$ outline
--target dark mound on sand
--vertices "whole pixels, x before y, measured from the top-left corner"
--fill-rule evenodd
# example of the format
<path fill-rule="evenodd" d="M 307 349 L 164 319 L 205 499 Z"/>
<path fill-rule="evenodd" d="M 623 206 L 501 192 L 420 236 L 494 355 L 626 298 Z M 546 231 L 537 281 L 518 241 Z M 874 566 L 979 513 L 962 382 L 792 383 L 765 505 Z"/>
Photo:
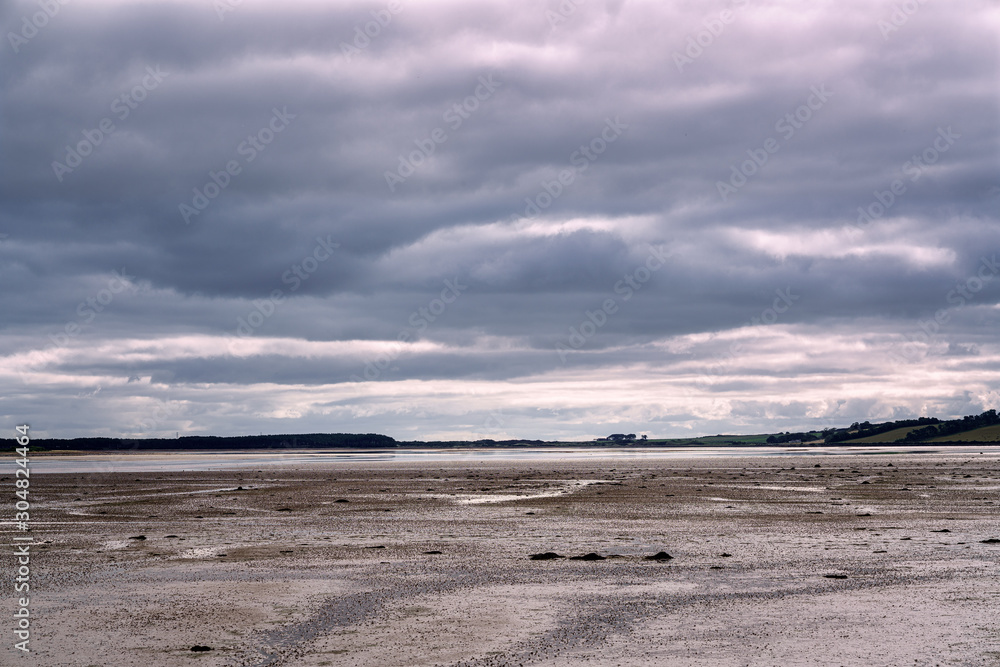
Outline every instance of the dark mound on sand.
<path fill-rule="evenodd" d="M 593 552 L 580 556 L 574 556 L 569 559 L 571 560 L 594 561 L 605 560 L 605 557 L 599 555 L 599 554 Z"/>
<path fill-rule="evenodd" d="M 674 559 L 671 555 L 664 551 L 661 551 L 651 556 L 646 556 L 645 560 L 655 561 L 662 562 Z"/>
<path fill-rule="evenodd" d="M 544 552 L 530 555 L 530 560 L 549 560 L 563 558 L 565 557 L 554 552 Z"/>

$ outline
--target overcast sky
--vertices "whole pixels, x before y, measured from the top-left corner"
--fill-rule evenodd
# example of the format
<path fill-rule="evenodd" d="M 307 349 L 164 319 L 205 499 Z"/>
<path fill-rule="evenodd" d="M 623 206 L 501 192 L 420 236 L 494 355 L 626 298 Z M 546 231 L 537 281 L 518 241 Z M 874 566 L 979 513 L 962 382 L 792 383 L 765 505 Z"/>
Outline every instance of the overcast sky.
<path fill-rule="evenodd" d="M 628 0 L 332 3 L 323 2 L 47 0 L 3 3 L 0 86 L 0 411 L 9 430 L 28 422 L 38 437 L 335 432 L 379 432 L 401 439 L 515 438 L 582 439 L 625 431 L 659 437 L 794 430 L 924 415 L 954 417 L 1000 407 L 1000 84 L 998 62 L 1000 7 L 996 1 L 633 2 Z"/>

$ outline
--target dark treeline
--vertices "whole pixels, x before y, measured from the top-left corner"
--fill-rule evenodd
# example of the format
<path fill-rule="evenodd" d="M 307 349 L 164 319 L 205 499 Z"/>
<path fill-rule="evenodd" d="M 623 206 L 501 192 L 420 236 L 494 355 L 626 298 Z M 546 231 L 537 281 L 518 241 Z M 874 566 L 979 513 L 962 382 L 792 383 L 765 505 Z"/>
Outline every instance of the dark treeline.
<path fill-rule="evenodd" d="M 396 444 L 400 447 L 411 448 L 452 448 L 491 447 L 504 448 L 550 446 L 561 446 L 567 443 L 551 442 L 536 440 L 507 440 L 497 441 L 490 439 L 485 439 L 474 441 L 401 441 Z M 588 444 L 586 443 L 573 443 L 577 444 Z"/>
<path fill-rule="evenodd" d="M 897 429 L 915 427 L 904 438 L 898 438 L 895 442 L 915 443 L 935 438 L 954 435 L 975 429 L 1000 424 L 1000 418 L 992 408 L 979 415 L 970 415 L 959 419 L 942 421 L 936 418 L 923 418 L 872 424 L 866 422 L 853 424 L 849 429 L 837 429 L 825 435 L 825 443 L 833 443 L 858 439 L 881 434 Z M 964 441 L 959 436 L 950 442 L 960 443 Z"/>
<path fill-rule="evenodd" d="M 936 418 L 921 417 L 921 418 L 880 423 L 874 425 L 867 421 L 860 423 L 856 422 L 847 429 L 837 429 L 825 436 L 825 442 L 831 443 L 873 436 L 901 428 L 938 424 L 940 420 Z"/>
<path fill-rule="evenodd" d="M 141 439 L 97 437 L 91 438 L 55 439 L 31 439 L 31 448 L 42 451 L 151 451 L 291 449 L 364 449 L 493 447 L 503 448 L 520 447 L 532 447 L 563 444 L 534 440 L 427 441 L 397 441 L 389 436 L 378 434 L 339 434 L 258 435 L 225 437 L 219 436 L 186 436 L 178 438 L 157 438 Z M 0 441 L 6 443 L 8 449 L 14 446 L 14 439 L 5 439 Z"/>
<path fill-rule="evenodd" d="M 911 442 L 947 436 L 979 428 L 1000 424 L 1000 419 L 997 415 L 996 410 L 989 410 L 979 415 L 970 415 L 958 420 L 952 420 L 916 429 L 907 434 L 905 441 Z"/>
<path fill-rule="evenodd" d="M 633 433 L 617 438 L 618 434 L 591 442 L 550 442 L 539 440 L 414 441 L 397 441 L 389 436 L 378 434 L 335 434 L 259 435 L 225 437 L 221 436 L 186 436 L 178 438 L 158 438 L 140 439 L 116 438 L 31 439 L 30 448 L 39 451 L 140 451 L 326 449 L 469 448 L 475 447 L 492 448 L 591 446 L 604 447 L 636 446 L 641 441 L 635 441 Z M 874 424 L 867 422 L 853 424 L 848 428 L 827 429 L 821 432 L 778 433 L 768 437 L 767 442 L 772 444 L 801 443 L 822 437 L 827 444 L 847 442 L 903 428 L 917 427 L 895 442 L 916 443 L 935 438 L 956 435 L 949 443 L 962 443 L 961 432 L 1000 424 L 996 410 L 989 410 L 981 414 L 947 421 L 927 417 Z M 642 447 L 705 446 L 699 437 L 688 442 L 668 441 L 646 443 L 643 437 Z M 16 446 L 14 439 L 0 439 L 0 446 L 9 451 Z M 761 441 L 741 441 L 737 435 L 728 445 L 753 445 Z"/>
<path fill-rule="evenodd" d="M 770 444 L 799 443 L 819 439 L 823 436 L 819 433 L 815 432 L 801 432 L 795 433 L 788 432 L 781 434 L 769 435 L 766 442 Z"/>
<path fill-rule="evenodd" d="M 394 448 L 400 445 L 392 437 L 378 434 L 298 434 L 294 435 L 270 435 L 223 437 L 215 436 L 189 436 L 168 439 L 158 438 L 141 439 L 107 438 L 31 439 L 31 447 L 46 450 L 111 451 L 172 450 L 232 450 L 255 449 L 305 449 L 328 448 Z"/>

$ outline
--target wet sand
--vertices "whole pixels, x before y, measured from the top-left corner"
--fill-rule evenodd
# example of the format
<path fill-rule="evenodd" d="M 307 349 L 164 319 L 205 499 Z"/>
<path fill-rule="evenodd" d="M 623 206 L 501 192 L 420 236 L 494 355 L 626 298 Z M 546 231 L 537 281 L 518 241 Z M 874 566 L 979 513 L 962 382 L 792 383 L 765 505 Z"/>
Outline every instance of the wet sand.
<path fill-rule="evenodd" d="M 34 534 L 32 561 L 33 653 L 24 658 L 6 642 L 3 664 L 59 666 L 320 665 L 548 665 L 1000 665 L 1000 545 L 982 542 L 1000 537 L 1000 457 L 920 455 L 478 463 L 349 463 L 234 471 L 32 475 Z M 11 515 L 3 508 L 4 543 L 11 544 Z M 528 555 L 552 551 L 568 558 L 531 561 Z M 570 560 L 587 552 L 607 557 L 596 561 Z M 654 562 L 645 558 L 662 550 L 673 559 Z M 194 644 L 214 649 L 192 653 Z M 14 609 L 8 593 L 3 609 Z"/>

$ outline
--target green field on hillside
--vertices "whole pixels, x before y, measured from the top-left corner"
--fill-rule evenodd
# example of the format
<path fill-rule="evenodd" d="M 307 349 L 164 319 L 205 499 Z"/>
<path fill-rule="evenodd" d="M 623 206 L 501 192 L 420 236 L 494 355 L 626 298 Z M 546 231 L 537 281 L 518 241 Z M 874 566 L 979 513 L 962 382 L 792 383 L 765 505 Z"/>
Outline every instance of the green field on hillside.
<path fill-rule="evenodd" d="M 883 433 L 862 438 L 842 441 L 835 444 L 861 444 L 884 443 L 892 443 L 905 437 L 911 431 L 918 427 L 904 427 Z"/>
<path fill-rule="evenodd" d="M 1000 442 L 1000 425 L 993 425 L 959 433 L 938 437 L 923 442 L 935 443 L 959 441 L 966 442 Z"/>

